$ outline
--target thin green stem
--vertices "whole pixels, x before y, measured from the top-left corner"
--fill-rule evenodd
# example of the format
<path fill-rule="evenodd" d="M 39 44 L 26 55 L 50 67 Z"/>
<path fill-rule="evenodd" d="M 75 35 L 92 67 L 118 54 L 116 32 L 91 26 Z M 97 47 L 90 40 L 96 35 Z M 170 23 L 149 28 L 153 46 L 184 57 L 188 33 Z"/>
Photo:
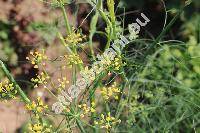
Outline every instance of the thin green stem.
<path fill-rule="evenodd" d="M 100 4 L 101 0 L 97 1 L 99 2 L 97 8 L 97 9 L 99 12 L 99 13 L 106 23 L 108 28 L 111 28 L 109 30 L 111 31 L 107 34 L 110 34 L 108 35 L 108 39 L 105 49 L 109 48 L 110 46 L 111 38 L 113 33 L 112 24 L 110 20 L 103 11 L 102 7 L 102 3 L 101 2 Z"/>
<path fill-rule="evenodd" d="M 152 45 L 153 47 L 156 46 L 158 45 L 154 45 L 156 44 L 160 43 L 159 42 L 162 38 L 169 30 L 170 28 L 175 22 L 183 11 L 184 9 L 184 7 L 182 7 L 176 15 L 169 23 L 165 28 L 156 39 L 153 43 Z M 141 73 L 138 74 L 138 78 L 142 78 L 144 77 L 147 70 L 148 70 L 148 66 L 151 66 L 151 64 L 156 57 L 156 55 L 159 53 L 157 52 L 155 53 L 154 53 L 150 59 L 150 61 L 148 61 L 148 63 Z M 133 88 L 137 88 L 138 85 L 137 82 L 133 85 Z M 130 95 L 132 95 L 132 91 L 131 90 Z M 129 98 L 128 102 L 130 100 Z"/>
<path fill-rule="evenodd" d="M 175 16 L 165 28 L 156 39 L 154 43 L 157 44 L 162 38 L 169 30 L 171 27 L 175 22 L 183 11 L 184 9 L 184 7 L 182 7 Z"/>
<path fill-rule="evenodd" d="M 17 83 L 14 78 L 9 71 L 3 62 L 0 60 L 0 66 L 1 66 L 4 73 L 10 81 L 12 83 L 13 83 L 18 92 L 21 97 L 21 98 L 23 101 L 24 102 L 27 104 L 31 102 L 30 101 L 28 97 L 27 96 L 20 87 Z"/>
<path fill-rule="evenodd" d="M 99 13 L 96 11 L 96 13 L 93 17 L 91 21 L 90 30 L 89 41 L 89 45 L 91 53 L 93 60 L 96 60 L 93 48 L 93 44 L 92 40 L 94 35 L 96 31 L 96 27 L 98 20 Z"/>
<path fill-rule="evenodd" d="M 86 131 L 85 131 L 83 126 L 80 120 L 76 118 L 76 122 L 78 126 L 81 131 L 81 133 L 86 133 Z"/>
<path fill-rule="evenodd" d="M 60 0 L 60 4 L 61 8 L 63 14 L 66 27 L 66 30 L 67 34 L 70 34 L 71 32 L 70 24 L 69 23 L 67 14 L 65 9 L 64 4 L 62 0 Z"/>
<path fill-rule="evenodd" d="M 69 48 L 68 44 L 66 44 L 64 39 L 61 33 L 59 32 L 58 31 L 58 36 L 62 44 L 67 48 L 67 52 L 71 54 L 73 54 L 72 50 Z"/>
<path fill-rule="evenodd" d="M 113 32 L 112 37 L 115 37 L 116 35 L 116 31 L 115 33 L 116 28 L 115 21 L 116 17 L 115 16 L 114 5 L 114 3 L 115 5 L 114 0 L 107 0 L 107 4 L 109 11 L 111 21 L 112 25 L 112 31 L 113 29 L 112 34 Z"/>
<path fill-rule="evenodd" d="M 58 31 L 58 36 L 61 42 L 66 48 L 68 53 L 70 54 L 74 54 L 74 53 L 70 48 L 68 45 L 69 44 L 66 44 L 64 39 L 61 33 L 59 32 Z M 83 70 L 83 64 L 78 64 L 79 69 L 82 70 Z M 75 52 L 77 53 L 76 49 Z"/>
<path fill-rule="evenodd" d="M 48 87 L 45 87 L 46 90 L 56 99 L 58 99 Z M 49 81 L 51 85 L 51 86 L 53 89 L 56 88 L 54 84 L 50 78 Z M 42 70 L 43 70 L 45 74 L 49 76 L 47 72 L 43 66 L 42 65 Z M 47 86 L 45 84 L 42 85 Z"/>

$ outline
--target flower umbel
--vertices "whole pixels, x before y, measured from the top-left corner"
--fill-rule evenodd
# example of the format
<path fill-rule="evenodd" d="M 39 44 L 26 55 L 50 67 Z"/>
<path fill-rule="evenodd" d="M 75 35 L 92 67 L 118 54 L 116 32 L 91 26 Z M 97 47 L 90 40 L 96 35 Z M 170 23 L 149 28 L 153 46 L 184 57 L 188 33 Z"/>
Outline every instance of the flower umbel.
<path fill-rule="evenodd" d="M 52 129 L 52 125 L 49 126 L 45 124 L 43 124 L 38 121 L 33 124 L 29 123 L 28 126 L 29 131 L 32 133 L 51 133 L 52 131 L 51 127 Z"/>
<path fill-rule="evenodd" d="M 72 30 L 72 33 L 68 35 L 65 39 L 66 43 L 69 44 L 76 45 L 83 41 L 86 37 L 86 36 L 80 34 L 82 33 L 76 32 L 76 31 L 74 27 Z"/>
<path fill-rule="evenodd" d="M 81 76 L 87 81 L 94 81 L 95 79 L 95 73 L 93 69 L 89 69 L 87 65 L 85 68 L 85 69 L 80 72 Z"/>
<path fill-rule="evenodd" d="M 33 101 L 32 103 L 26 105 L 26 107 L 28 111 L 33 111 L 37 116 L 39 113 L 43 113 L 45 109 L 48 109 L 48 107 L 49 106 L 45 105 L 44 104 L 40 97 L 38 97 L 37 100 L 37 102 Z"/>
<path fill-rule="evenodd" d="M 114 70 L 119 71 L 122 66 L 125 66 L 125 63 L 122 62 L 122 59 L 120 55 L 118 58 L 117 56 L 114 60 L 114 63 L 112 65 L 114 69 Z"/>
<path fill-rule="evenodd" d="M 75 54 L 71 54 L 69 55 L 65 55 L 64 57 L 66 58 L 67 62 L 67 66 L 71 67 L 70 68 L 74 65 L 84 64 L 83 63 L 83 62 L 79 56 L 80 55 Z"/>
<path fill-rule="evenodd" d="M 9 83 L 9 82 L 10 81 L 6 80 L 2 82 L 0 82 L 0 99 L 6 99 L 15 98 L 16 93 L 17 95 L 17 91 L 18 90 L 14 89 L 13 83 Z"/>
<path fill-rule="evenodd" d="M 108 132 L 112 127 L 113 126 L 121 122 L 120 118 L 118 121 L 116 118 L 115 118 L 111 116 L 110 111 L 107 115 L 101 114 L 101 116 L 100 120 L 93 122 L 97 125 L 101 127 L 99 128 L 105 128 L 107 131 Z"/>
<path fill-rule="evenodd" d="M 40 64 L 45 65 L 44 61 L 48 59 L 48 58 L 45 54 L 43 49 L 42 53 L 37 52 L 39 51 L 33 52 L 31 50 L 30 54 L 30 57 L 26 57 L 27 60 L 31 61 L 31 64 L 35 66 L 33 67 L 36 68 L 36 69 L 40 67 L 38 65 Z"/>
<path fill-rule="evenodd" d="M 92 102 L 91 107 L 90 107 L 85 104 L 80 105 L 78 106 L 81 110 L 82 108 L 82 114 L 79 116 L 83 117 L 87 114 L 89 113 L 93 113 L 96 112 L 95 108 L 95 104 L 96 103 Z"/>
<path fill-rule="evenodd" d="M 101 91 L 101 93 L 103 97 L 105 100 L 110 100 L 108 99 L 113 98 L 117 100 L 118 98 L 119 92 L 120 94 L 120 89 L 116 86 L 116 82 L 114 82 L 114 84 L 110 87 L 103 87 Z"/>
<path fill-rule="evenodd" d="M 69 82 L 66 77 L 61 78 L 63 79 L 58 79 L 59 85 L 58 90 L 60 91 L 65 89 L 67 84 L 69 84 Z"/>
<path fill-rule="evenodd" d="M 47 80 L 50 79 L 50 78 L 47 73 L 42 72 L 38 75 L 37 76 L 36 78 L 32 78 L 31 81 L 36 84 L 35 85 L 34 87 L 36 87 L 34 88 L 38 87 L 39 84 L 43 84 L 43 85 L 47 84 Z"/>

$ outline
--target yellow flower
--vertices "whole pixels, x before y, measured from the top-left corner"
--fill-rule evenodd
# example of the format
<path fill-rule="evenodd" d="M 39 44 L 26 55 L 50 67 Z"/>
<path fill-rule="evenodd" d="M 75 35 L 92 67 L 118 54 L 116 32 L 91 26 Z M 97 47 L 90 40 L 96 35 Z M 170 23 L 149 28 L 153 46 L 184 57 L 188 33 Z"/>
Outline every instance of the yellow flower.
<path fill-rule="evenodd" d="M 93 108 L 91 108 L 91 112 L 94 113 L 96 110 Z"/>
<path fill-rule="evenodd" d="M 16 98 L 15 95 L 17 94 L 17 90 L 13 88 L 15 87 L 14 86 L 13 83 L 9 83 L 9 81 L 7 80 L 2 81 L 4 82 L 0 82 L 0 99 L 2 99 L 6 100 L 12 98 Z"/>
<path fill-rule="evenodd" d="M 126 64 L 122 62 L 121 56 L 117 57 L 114 59 L 114 61 L 112 65 L 115 71 L 116 69 L 116 71 L 120 70 L 121 67 L 125 65 Z"/>
<path fill-rule="evenodd" d="M 29 122 L 28 126 L 29 132 L 34 133 L 51 133 L 52 131 L 52 125 L 48 125 L 50 126 L 41 123 L 37 120 L 38 121 L 33 124 L 30 124 Z"/>
<path fill-rule="evenodd" d="M 37 107 L 36 110 L 38 112 L 42 112 L 43 108 L 41 107 Z"/>
<path fill-rule="evenodd" d="M 33 130 L 36 131 L 42 131 L 42 127 L 43 128 L 40 124 L 36 124 L 33 126 Z"/>
<path fill-rule="evenodd" d="M 68 35 L 65 39 L 65 40 L 67 44 L 76 45 L 83 41 L 86 37 L 87 36 L 81 35 L 81 34 L 76 32 L 74 28 L 73 27 L 72 33 Z"/>
<path fill-rule="evenodd" d="M 44 104 L 40 97 L 38 97 L 37 100 L 37 102 L 33 101 L 32 103 L 26 105 L 26 109 L 29 111 L 32 111 L 36 114 L 41 113 L 46 109 L 48 109 L 48 107 L 49 106 L 45 105 Z"/>
<path fill-rule="evenodd" d="M 106 66 L 106 68 L 110 66 L 112 62 L 110 59 L 110 57 L 106 55 L 105 57 L 105 54 L 100 62 L 100 64 L 102 64 L 105 68 Z"/>
<path fill-rule="evenodd" d="M 71 68 L 74 64 L 75 65 L 83 64 L 83 62 L 79 56 L 80 55 L 75 54 L 72 54 L 68 55 L 63 56 L 65 57 L 67 61 L 67 65 Z"/>
<path fill-rule="evenodd" d="M 44 84 L 42 85 L 47 84 L 47 80 L 50 79 L 50 78 L 47 73 L 42 72 L 38 75 L 37 76 L 35 79 L 33 78 L 30 80 L 35 83 L 35 87 L 34 85 L 35 88 L 38 87 L 38 84 Z"/>
<path fill-rule="evenodd" d="M 88 83 L 95 80 L 95 73 L 93 69 L 89 69 L 87 65 L 85 68 L 85 69 L 80 72 L 81 76 L 87 81 L 88 81 Z"/>
<path fill-rule="evenodd" d="M 30 61 L 33 66 L 34 64 L 34 68 L 37 68 L 35 69 L 39 68 L 39 64 L 45 65 L 44 61 L 45 61 L 49 58 L 45 55 L 44 50 L 42 50 L 42 53 L 37 52 L 39 51 L 32 52 L 31 50 L 30 55 L 30 57 L 26 57 L 26 59 Z"/>
<path fill-rule="evenodd" d="M 95 106 L 95 102 L 94 101 L 91 103 L 92 107 Z"/>
<path fill-rule="evenodd" d="M 58 90 L 60 91 L 65 89 L 67 84 L 69 84 L 69 82 L 66 77 L 61 78 L 63 79 L 58 79 L 59 85 Z"/>
<path fill-rule="evenodd" d="M 107 131 L 111 129 L 113 125 L 120 123 L 122 121 L 120 119 L 118 120 L 111 116 L 110 112 L 108 112 L 107 115 L 102 114 L 99 116 L 101 116 L 99 120 L 98 121 L 94 121 L 95 125 L 102 127 L 100 128 L 105 128 Z"/>
<path fill-rule="evenodd" d="M 122 62 L 122 60 L 121 56 L 115 57 L 114 59 L 114 56 L 112 60 L 108 54 L 107 56 L 104 52 L 104 54 L 100 56 L 98 54 L 97 58 L 99 59 L 98 64 L 97 66 L 97 64 L 92 67 L 95 67 L 95 71 L 98 75 L 99 72 L 100 74 L 99 69 L 102 70 L 100 71 L 107 70 L 110 68 L 113 68 L 114 70 L 119 71 L 121 67 L 126 65 L 126 64 Z"/>
<path fill-rule="evenodd" d="M 86 104 L 78 105 L 78 106 L 82 111 L 80 116 L 83 117 L 87 114 L 90 113 L 94 113 L 96 111 L 95 108 L 95 104 L 96 103 L 92 102 L 91 107 L 87 106 Z"/>
<path fill-rule="evenodd" d="M 120 90 L 117 86 L 116 88 L 116 82 L 114 82 L 114 84 L 110 87 L 104 87 L 101 89 L 101 93 L 104 99 L 107 100 L 113 97 L 114 98 L 117 100 L 118 98 L 119 92 L 120 94 Z"/>

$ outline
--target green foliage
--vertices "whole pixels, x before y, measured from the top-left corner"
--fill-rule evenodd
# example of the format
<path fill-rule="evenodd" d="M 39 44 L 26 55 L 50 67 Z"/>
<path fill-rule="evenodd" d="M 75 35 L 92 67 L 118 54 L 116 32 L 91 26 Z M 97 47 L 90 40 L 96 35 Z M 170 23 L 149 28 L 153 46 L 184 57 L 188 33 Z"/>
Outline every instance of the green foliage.
<path fill-rule="evenodd" d="M 134 70 L 135 66 L 131 69 L 129 67 L 129 73 L 132 73 L 129 81 L 132 81 L 131 89 L 133 90 L 131 94 L 132 98 L 130 100 L 129 104 L 124 106 L 132 110 L 127 118 L 126 116 L 124 119 L 128 119 L 128 124 L 120 128 L 127 128 L 128 131 L 141 132 L 191 132 L 195 131 L 197 132 L 200 130 L 198 126 L 200 117 L 199 111 L 200 109 L 199 104 L 200 106 L 200 81 L 200 44 L 198 40 L 199 36 L 199 15 L 194 15 L 191 19 L 184 24 L 183 29 L 183 36 L 188 40 L 186 43 L 177 41 L 168 41 L 163 44 L 161 48 L 157 49 L 152 56 L 147 56 L 145 65 L 143 67 L 138 61 L 134 59 L 134 64 L 140 64 L 138 68 L 143 68 Z M 130 57 L 128 62 L 132 62 Z"/>
<path fill-rule="evenodd" d="M 34 31 L 38 33 L 38 36 L 42 37 L 42 39 L 45 39 L 43 40 L 49 44 L 49 45 L 53 43 L 53 42 L 56 37 L 56 33 L 58 32 L 59 25 L 58 21 L 60 20 L 56 20 L 55 22 L 51 23 L 47 24 L 49 23 L 36 22 L 30 23 L 32 24 L 28 27 L 28 31 Z"/>
<path fill-rule="evenodd" d="M 59 56 L 65 62 L 58 67 L 65 69 L 70 63 L 70 67 L 72 78 L 72 83 L 77 83 L 77 72 L 80 70 L 88 79 L 92 81 L 86 88 L 78 99 L 74 96 L 73 100 L 66 94 L 57 98 L 55 93 L 63 92 L 62 89 L 66 89 L 67 84 L 71 82 L 66 77 L 61 74 L 61 78 L 58 79 L 58 84 L 45 67 L 49 65 L 49 60 L 44 51 L 41 53 L 38 51 L 30 52 L 30 57 L 26 57 L 34 66 L 35 69 L 39 69 L 41 72 L 34 81 L 38 82 L 35 88 L 42 87 L 46 89 L 54 98 L 59 100 L 60 108 L 64 109 L 58 115 L 64 119 L 56 126 L 50 126 L 51 122 L 46 122 L 43 118 L 51 116 L 54 118 L 59 116 L 47 108 L 42 108 L 45 104 L 40 100 L 37 104 L 29 99 L 16 82 L 5 66 L 0 60 L 1 66 L 11 83 L 10 88 L 7 86 L 1 88 L 11 90 L 17 89 L 22 101 L 28 105 L 30 111 L 34 114 L 40 112 L 35 116 L 37 121 L 32 120 L 29 125 L 31 132 L 41 131 L 52 132 L 72 132 L 74 128 L 78 128 L 80 132 L 142 132 L 146 133 L 151 132 L 199 132 L 200 106 L 200 42 L 200 21 L 199 14 L 189 15 L 187 14 L 194 10 L 186 10 L 186 14 L 181 14 L 183 9 L 183 5 L 192 5 L 189 7 L 195 7 L 199 3 L 198 1 L 183 3 L 177 0 L 167 2 L 167 11 L 174 10 L 177 14 L 166 26 L 158 37 L 154 39 L 144 39 L 133 37 L 135 39 L 122 50 L 116 53 L 116 57 L 113 61 L 109 60 L 109 56 L 105 54 L 104 60 L 99 61 L 100 64 L 94 65 L 95 75 L 90 68 L 97 59 L 96 54 L 106 51 L 95 51 L 93 47 L 93 39 L 94 35 L 100 36 L 102 34 L 106 36 L 105 49 L 109 48 L 112 42 L 118 37 L 118 33 L 124 34 L 125 37 L 131 35 L 125 32 L 124 24 L 116 16 L 115 8 L 116 4 L 114 0 L 106 0 L 107 10 L 103 4 L 103 1 L 89 0 L 83 2 L 88 2 L 93 8 L 95 12 L 91 20 L 88 42 L 85 43 L 85 37 L 80 31 L 79 27 L 74 29 L 70 25 L 68 17 L 65 10 L 65 6 L 73 1 L 58 0 L 54 0 L 49 4 L 56 8 L 60 8 L 62 12 L 65 25 L 66 38 L 59 31 L 58 21 L 52 24 L 48 24 L 36 22 L 31 25 L 28 30 L 37 30 L 46 41 L 50 44 L 57 35 L 63 45 L 65 46 L 67 55 Z M 165 35 L 178 18 L 182 15 L 181 19 L 183 23 L 181 37 L 185 42 L 175 40 L 169 41 L 162 41 Z M 15 51 L 9 48 L 8 32 L 5 28 L 0 34 L 0 39 L 8 45 L 2 45 L 3 53 L 7 56 Z M 90 46 L 87 55 L 94 58 L 86 60 L 90 64 L 85 67 L 78 50 L 82 44 Z M 145 5 L 145 1 L 133 1 L 125 0 L 120 2 L 118 6 L 126 6 L 130 8 L 133 6 L 140 8 Z M 106 23 L 103 31 L 98 31 L 98 26 L 99 18 Z M 68 93 L 74 92 L 75 89 L 69 88 Z M 100 71 L 98 65 L 102 65 L 103 69 Z M 27 131 L 26 125 L 23 130 Z M 156 1 L 150 0 L 151 3 Z M 83 119 L 86 115 L 87 119 Z"/>
<path fill-rule="evenodd" d="M 12 66 L 16 66 L 17 64 L 18 57 L 16 53 L 15 52 L 13 47 L 11 47 L 11 44 L 9 39 L 9 35 L 10 31 L 9 30 L 11 25 L 8 24 L 4 22 L 0 21 L 0 60 L 2 60 L 6 62 Z M 3 74 L 0 69 L 0 78 L 4 77 L 3 76 Z"/>

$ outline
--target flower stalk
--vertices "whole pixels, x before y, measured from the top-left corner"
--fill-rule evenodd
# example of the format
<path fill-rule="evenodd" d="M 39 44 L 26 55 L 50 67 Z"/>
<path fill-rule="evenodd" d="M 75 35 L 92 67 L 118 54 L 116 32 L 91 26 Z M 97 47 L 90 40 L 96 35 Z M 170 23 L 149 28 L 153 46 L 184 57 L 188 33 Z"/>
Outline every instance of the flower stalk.
<path fill-rule="evenodd" d="M 30 101 L 28 97 L 27 96 L 20 87 L 15 80 L 13 76 L 12 76 L 7 68 L 3 62 L 3 61 L 0 60 L 0 65 L 4 73 L 10 81 L 10 82 L 14 84 L 14 86 L 17 90 L 20 96 L 23 101 L 24 102 L 28 104 L 29 102 L 30 104 Z"/>
<path fill-rule="evenodd" d="M 71 33 L 71 30 L 70 25 L 68 19 L 68 15 L 67 17 L 66 11 L 64 6 L 64 2 L 61 0 L 60 1 L 60 6 L 63 14 L 66 27 L 66 33 L 69 34 Z"/>

